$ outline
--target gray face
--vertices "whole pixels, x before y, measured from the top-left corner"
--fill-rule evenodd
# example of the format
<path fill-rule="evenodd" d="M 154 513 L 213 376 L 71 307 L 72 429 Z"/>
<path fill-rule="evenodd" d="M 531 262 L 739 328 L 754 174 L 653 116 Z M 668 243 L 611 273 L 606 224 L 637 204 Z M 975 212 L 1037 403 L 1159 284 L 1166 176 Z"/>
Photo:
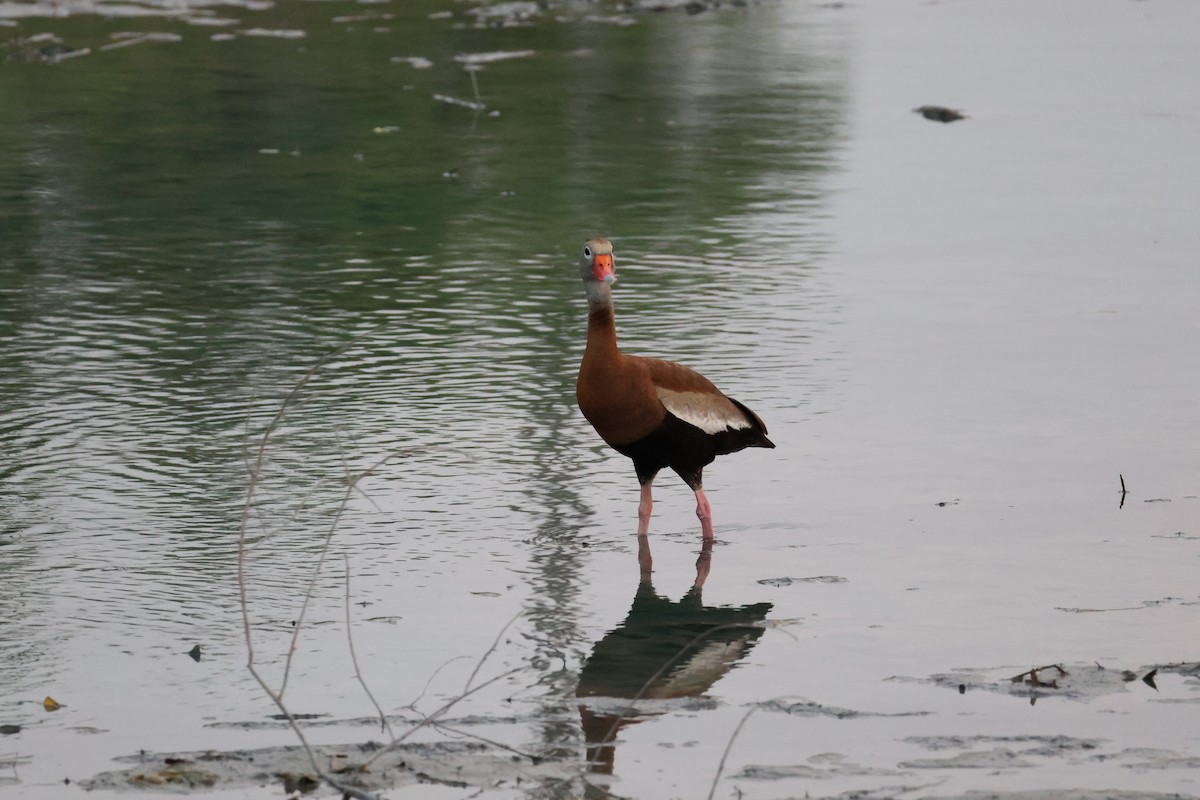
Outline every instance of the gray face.
<path fill-rule="evenodd" d="M 598 283 L 611 284 L 616 280 L 613 268 L 612 246 L 610 242 L 604 239 L 591 239 L 586 242 L 582 248 L 579 263 L 581 279 L 587 284 Z"/>

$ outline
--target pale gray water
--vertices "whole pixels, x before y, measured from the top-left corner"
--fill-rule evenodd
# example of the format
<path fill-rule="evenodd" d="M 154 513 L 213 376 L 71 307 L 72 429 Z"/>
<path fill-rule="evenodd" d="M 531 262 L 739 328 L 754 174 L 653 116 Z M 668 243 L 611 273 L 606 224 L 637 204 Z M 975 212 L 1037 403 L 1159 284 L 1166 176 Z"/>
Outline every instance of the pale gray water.
<path fill-rule="evenodd" d="M 214 64 L 209 31 L 92 55 L 0 74 L 5 101 L 3 359 L 0 722 L 23 728 L 0 741 L 0 794 L 50 799 L 131 754 L 294 744 L 246 673 L 232 569 L 246 453 L 288 387 L 321 355 L 349 343 L 314 380 L 268 452 L 261 529 L 282 531 L 251 554 L 251 598 L 260 657 L 277 680 L 304 584 L 346 475 L 395 454 L 363 484 L 338 528 L 288 687 L 291 707 L 346 722 L 311 729 L 315 742 L 346 745 L 380 738 L 346 652 L 341 557 L 351 563 L 356 656 L 381 705 L 399 714 L 446 661 L 417 707 L 427 712 L 456 694 L 502 628 L 516 618 L 480 676 L 524 668 L 457 706 L 449 717 L 475 733 L 548 758 L 484 796 L 583 796 L 584 739 L 574 691 L 592 646 L 626 618 L 638 584 L 633 470 L 599 443 L 572 405 L 573 372 L 583 345 L 584 303 L 572 264 L 584 236 L 606 234 L 617 246 L 617 311 L 624 346 L 696 366 L 764 417 L 779 448 L 729 456 L 706 471 L 718 532 L 705 606 L 771 605 L 770 626 L 702 698 L 647 701 L 644 719 L 619 731 L 612 778 L 588 777 L 621 798 L 706 797 L 735 726 L 758 703 L 730 751 L 716 797 L 959 796 L 971 791 L 1119 790 L 1197 795 L 1199 681 L 1193 671 L 1159 670 L 1156 690 L 1139 680 L 1151 667 L 1196 661 L 1200 389 L 1196 126 L 1199 13 L 1187 2 L 908 3 L 842 8 L 789 3 L 687 16 L 636 15 L 632 26 L 537 19 L 528 28 L 463 30 L 412 12 L 413 35 L 396 20 L 329 24 L 353 3 L 238 10 L 242 28 L 311 29 L 305 44 L 244 36 Z M 656 592 L 678 601 L 692 584 L 699 537 L 687 488 L 663 475 L 652 528 Z M 487 65 L 478 77 L 496 118 L 428 99 L 471 93 L 451 55 L 532 48 L 537 54 Z M 183 74 L 142 89 L 165 109 L 126 135 L 104 109 L 130 103 L 145 48 L 159 75 Z M 24 35 L 59 28 L 74 47 L 101 40 L 71 19 L 21 24 Z M 1071 673 L 1040 692 L 1007 679 L 1050 663 Z M 969 119 L 943 126 L 909 111 L 930 102 L 964 109 Z M 115 94 L 98 111 L 80 85 L 106 74 Z M 425 785 L 393 796 L 468 797 L 478 789 Z M 420 54 L 440 64 L 427 74 L 386 59 Z M 276 783 L 220 795 L 278 797 Z M 99 114 L 112 145 L 89 144 Z M 330 104 L 308 131 L 313 96 Z M 51 715 L 39 703 L 48 694 L 67 706 Z M 168 104 L 178 86 L 190 86 L 189 103 Z M 396 123 L 401 143 L 371 129 Z"/>

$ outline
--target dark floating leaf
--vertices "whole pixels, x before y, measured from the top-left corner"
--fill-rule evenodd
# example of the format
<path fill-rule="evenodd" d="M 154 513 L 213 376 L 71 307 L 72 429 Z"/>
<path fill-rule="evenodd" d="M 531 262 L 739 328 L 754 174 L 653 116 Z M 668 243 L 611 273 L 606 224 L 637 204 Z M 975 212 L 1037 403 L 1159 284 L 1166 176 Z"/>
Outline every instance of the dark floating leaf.
<path fill-rule="evenodd" d="M 1155 668 L 1145 675 L 1141 680 L 1146 684 L 1157 691 L 1157 687 L 1155 681 L 1155 677 L 1159 669 Z"/>
<path fill-rule="evenodd" d="M 961 111 L 940 106 L 932 105 L 925 105 L 913 109 L 914 113 L 921 114 L 925 119 L 938 122 L 947 123 L 967 118 Z"/>
<path fill-rule="evenodd" d="M 186 654 L 190 657 L 196 662 L 199 662 L 201 659 L 201 650 L 200 645 L 196 644 Z"/>
<path fill-rule="evenodd" d="M 18 733 L 21 731 L 21 726 L 12 724 L 2 724 L 0 727 L 0 735 L 10 735 Z"/>

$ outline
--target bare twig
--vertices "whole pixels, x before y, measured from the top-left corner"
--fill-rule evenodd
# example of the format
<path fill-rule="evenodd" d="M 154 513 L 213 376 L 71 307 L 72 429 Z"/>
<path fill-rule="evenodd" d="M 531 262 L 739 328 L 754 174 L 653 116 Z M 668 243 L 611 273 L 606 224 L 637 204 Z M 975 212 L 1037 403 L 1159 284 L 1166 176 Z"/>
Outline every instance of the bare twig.
<path fill-rule="evenodd" d="M 708 795 L 708 800 L 712 800 L 715 794 L 716 789 L 724 769 L 726 761 L 734 743 L 743 727 L 751 716 L 758 710 L 759 706 L 753 706 L 741 719 L 731 735 L 720 760 Z"/>
<path fill-rule="evenodd" d="M 279 690 L 280 698 L 285 693 L 300 634 L 316 583 L 326 559 L 332 538 L 352 492 L 352 487 L 348 485 L 325 534 L 316 563 L 311 571 L 298 616 L 294 623 L 291 641 L 285 660 L 284 671 Z"/>
<path fill-rule="evenodd" d="M 465 659 L 470 657 L 465 655 L 461 655 L 452 657 L 441 664 L 431 675 L 427 681 L 421 692 L 417 697 L 404 707 L 417 712 L 416 704 L 424 697 L 433 681 L 440 672 L 452 663 L 456 661 Z"/>
<path fill-rule="evenodd" d="M 291 643 L 286 657 L 283 676 L 279 691 L 281 697 L 285 692 L 300 633 L 304 622 L 305 616 L 313 594 L 317 580 L 322 570 L 333 536 L 356 486 L 359 481 L 371 474 L 391 457 L 390 452 L 352 480 L 348 478 L 346 488 L 330 523 L 321 546 L 317 561 L 312 570 L 297 619 L 294 624 Z"/>
<path fill-rule="evenodd" d="M 517 612 L 500 630 L 492 644 L 482 655 L 468 679 L 464 687 L 464 691 L 469 690 L 476 676 L 490 655 L 497 649 L 501 639 L 510 626 L 521 616 L 521 612 Z"/>
<path fill-rule="evenodd" d="M 1119 509 L 1123 509 L 1124 504 L 1127 493 L 1128 494 L 1123 476 L 1123 474 L 1119 474 L 1119 476 L 1121 487 L 1121 497 L 1119 507 Z"/>
<path fill-rule="evenodd" d="M 274 530 L 268 528 L 261 516 L 256 510 L 255 514 L 262 532 L 258 539 L 246 546 L 247 552 L 252 552 L 261 545 L 269 541 L 283 531 L 293 526 L 300 515 L 306 508 L 309 500 L 316 492 L 319 487 L 325 482 L 325 478 L 317 478 L 306 492 L 301 496 L 289 518 L 282 523 L 276 526 Z"/>
<path fill-rule="evenodd" d="M 511 746 L 465 730 L 448 725 L 444 723 L 432 722 L 431 725 L 438 730 L 448 732 L 452 734 L 473 739 L 499 749 L 506 750 L 518 756 L 528 759 L 535 764 L 542 762 L 542 757 L 519 750 Z"/>
<path fill-rule="evenodd" d="M 385 731 L 394 738 L 394 734 L 384 711 L 374 696 L 362 675 L 355 651 L 352 631 L 350 582 L 351 578 L 349 559 L 347 555 L 343 554 L 345 566 L 345 607 L 348 648 L 355 671 L 355 676 L 378 713 L 381 721 L 381 731 Z"/>
<path fill-rule="evenodd" d="M 495 676 L 452 699 L 416 723 L 403 734 L 382 748 L 362 766 L 367 768 L 383 755 L 389 752 L 419 730 L 435 722 L 437 718 L 471 695 L 502 679 L 522 671 L 525 667 L 518 667 Z"/>
<path fill-rule="evenodd" d="M 373 329 L 351 339 L 342 346 L 320 358 L 305 372 L 285 397 L 264 430 L 248 473 L 246 495 L 239 525 L 236 568 L 239 602 L 247 654 L 247 669 L 263 691 L 285 717 L 307 755 L 314 772 L 326 783 L 345 796 L 365 800 L 378 800 L 377 796 L 344 784 L 321 768 L 314 752 L 297 721 L 283 701 L 282 688 L 278 693 L 270 687 L 256 667 L 249 607 L 246 575 L 247 540 L 249 523 L 254 506 L 254 499 L 264 467 L 268 443 L 290 407 L 294 405 L 302 390 L 326 363 L 374 330 Z"/>

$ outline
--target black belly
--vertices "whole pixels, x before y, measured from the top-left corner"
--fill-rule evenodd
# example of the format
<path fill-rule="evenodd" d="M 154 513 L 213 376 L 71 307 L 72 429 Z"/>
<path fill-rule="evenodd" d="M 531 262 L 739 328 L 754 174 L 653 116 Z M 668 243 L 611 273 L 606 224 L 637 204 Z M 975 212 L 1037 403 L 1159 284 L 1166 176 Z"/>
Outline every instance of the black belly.
<path fill-rule="evenodd" d="M 671 468 L 694 490 L 702 487 L 702 470 L 719 455 L 735 452 L 756 444 L 758 439 L 765 439 L 760 432 L 752 429 L 734 430 L 730 429 L 714 434 L 709 434 L 667 412 L 663 422 L 648 435 L 632 443 L 613 446 L 616 450 L 632 459 L 640 482 L 644 484 L 653 478 L 657 472 L 666 467 Z"/>

